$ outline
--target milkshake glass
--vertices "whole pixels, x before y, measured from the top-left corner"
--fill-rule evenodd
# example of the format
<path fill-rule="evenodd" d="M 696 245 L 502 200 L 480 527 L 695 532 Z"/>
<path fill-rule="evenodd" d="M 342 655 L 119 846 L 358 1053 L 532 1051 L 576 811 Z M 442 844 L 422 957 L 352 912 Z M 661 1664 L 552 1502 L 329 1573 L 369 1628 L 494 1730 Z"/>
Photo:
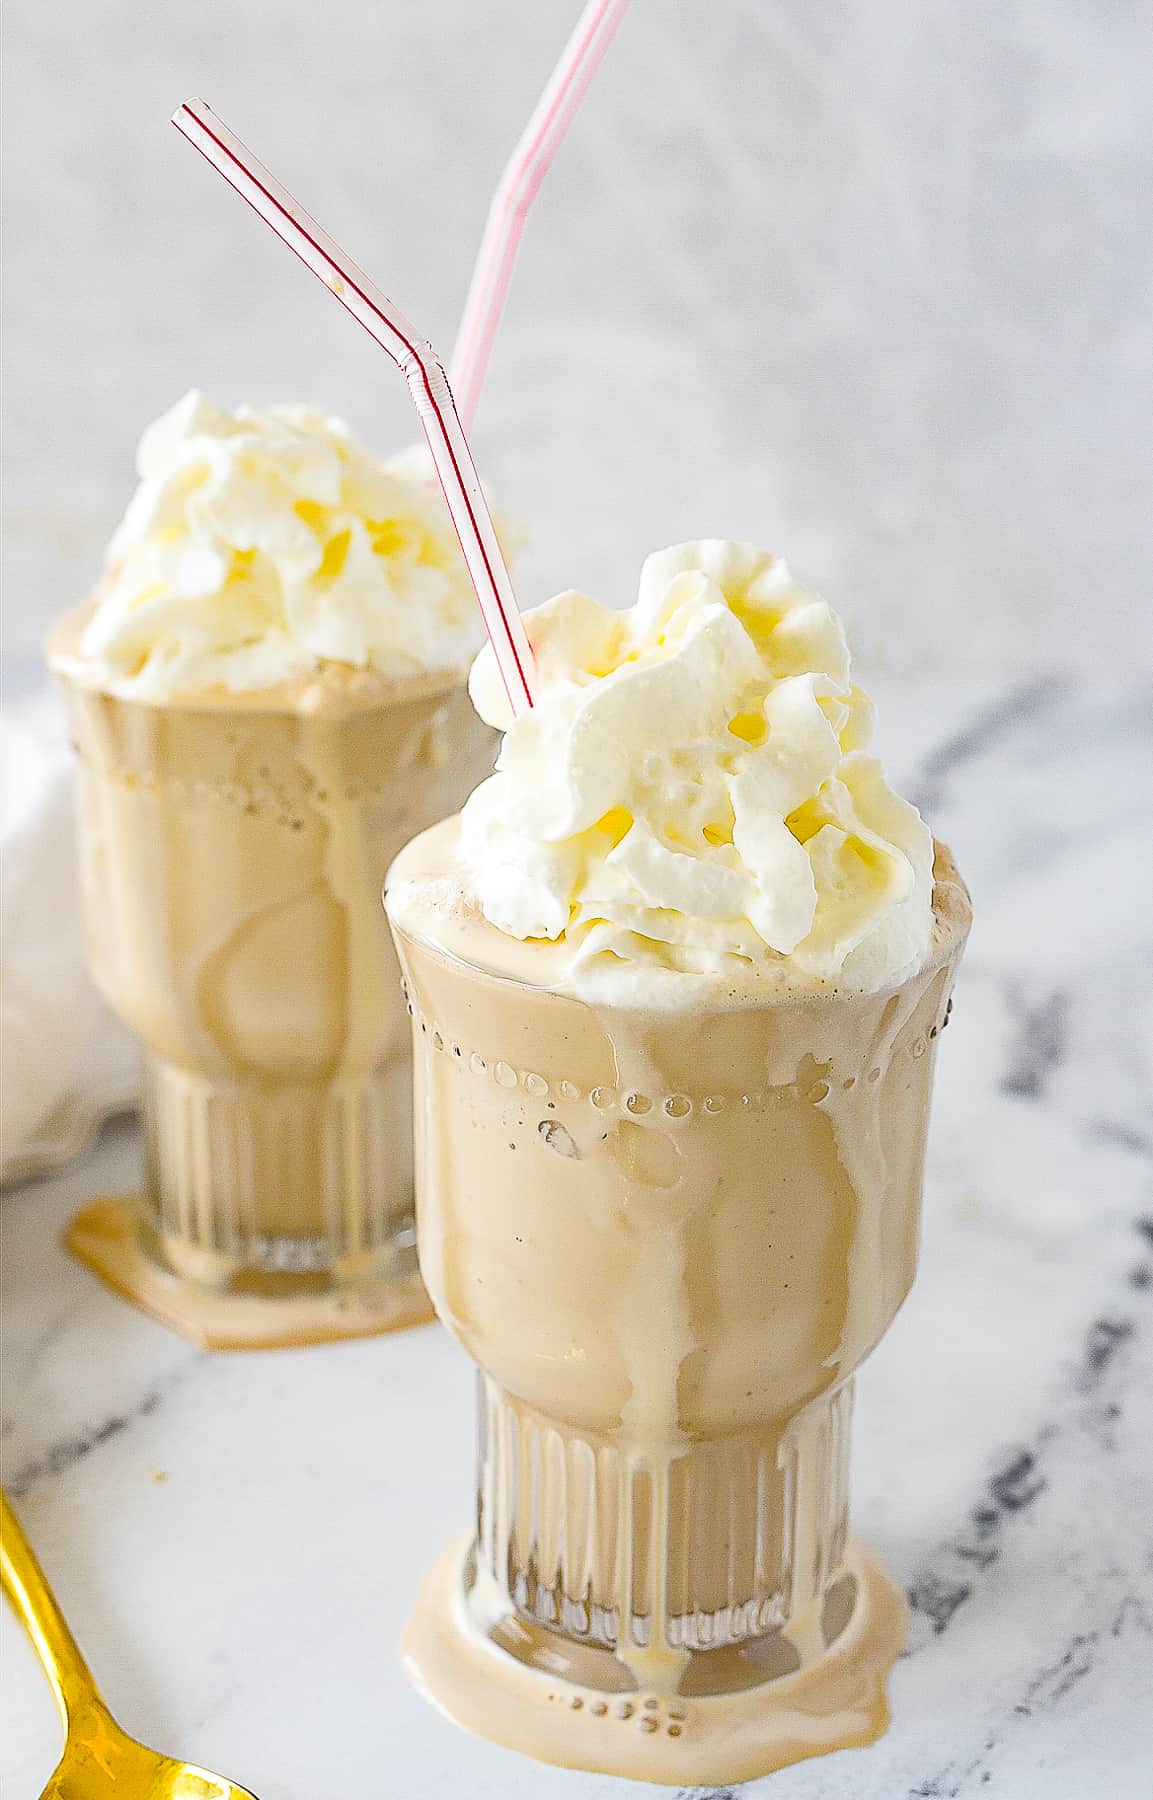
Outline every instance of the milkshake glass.
<path fill-rule="evenodd" d="M 99 991 L 142 1042 L 146 1173 L 142 1196 L 89 1208 L 71 1229 L 71 1245 L 127 1293 L 187 1333 L 216 1346 L 297 1342 L 390 1329 L 430 1316 L 416 1268 L 412 1214 L 411 1059 L 399 972 L 376 897 L 388 862 L 413 834 L 458 801 L 492 757 L 488 739 L 458 679 L 450 672 L 401 682 L 320 680 L 298 706 L 274 695 L 159 706 L 110 695 L 63 676 L 79 764 L 78 839 L 90 969 Z"/>
<path fill-rule="evenodd" d="M 904 1603 L 873 1562 L 847 1540 L 849 1430 L 854 1372 L 888 1327 L 914 1277 L 932 1063 L 969 917 L 962 887 L 943 852 L 938 858 L 936 944 L 925 965 L 896 991 L 658 1014 L 614 1013 L 557 991 L 548 951 L 511 958 L 490 926 L 446 922 L 410 888 L 393 915 L 415 1026 L 419 1230 L 422 1272 L 440 1318 L 481 1368 L 477 1532 L 437 1567 L 407 1651 L 417 1679 L 463 1723 L 541 1757 L 669 1782 L 738 1781 L 818 1750 L 871 1741 L 887 1722 L 883 1681 L 904 1637 Z M 439 863 L 436 830 L 401 858 L 396 878 Z M 496 1688 L 484 1681 L 495 1648 L 507 1660 Z"/>
<path fill-rule="evenodd" d="M 383 474 L 334 422 L 299 409 L 231 416 L 192 396 L 145 435 L 141 490 L 115 542 L 109 575 L 93 601 L 60 623 L 49 644 L 49 661 L 65 693 L 79 765 L 78 843 L 90 966 L 97 988 L 143 1044 L 144 1192 L 98 1200 L 71 1225 L 68 1244 L 115 1287 L 195 1340 L 218 1347 L 298 1343 L 386 1330 L 432 1316 L 416 1267 L 412 1210 L 411 1059 L 399 971 L 377 898 L 388 863 L 412 836 L 459 802 L 491 764 L 492 736 L 467 702 L 460 661 L 414 669 L 372 668 L 363 644 L 342 639 L 396 604 L 398 546 L 406 546 L 417 575 L 453 556 L 425 483 Z M 450 599 L 472 631 L 472 594 L 463 575 Z M 206 591 L 187 602 L 180 589 L 198 578 Z"/>
<path fill-rule="evenodd" d="M 507 907 L 513 839 L 470 834 L 467 812 L 412 842 L 390 873 L 387 903 L 413 1013 L 420 1267 L 440 1318 L 479 1366 L 479 1462 L 476 1534 L 450 1548 L 430 1574 L 405 1644 L 414 1680 L 458 1722 L 545 1760 L 676 1784 L 741 1781 L 809 1755 L 874 1739 L 887 1724 L 886 1676 L 903 1643 L 906 1610 L 898 1590 L 848 1535 L 848 1449 L 854 1373 L 889 1326 L 914 1277 L 933 1059 L 969 921 L 968 897 L 946 850 L 931 848 L 921 952 L 886 981 L 810 979 L 782 959 L 633 978 L 626 934 L 583 975 L 568 934 L 519 938 L 484 915 Z M 585 835 L 578 839 L 595 933 L 621 898 Z M 920 855 L 920 821 L 890 795 L 878 808 Z M 531 893 L 537 865 L 528 855 L 515 904 Z M 549 645 L 527 616 L 548 681 Z M 670 928 L 644 895 L 648 927 Z M 625 682 L 637 663 L 615 650 Z M 598 828 L 619 843 L 622 818 Z"/>

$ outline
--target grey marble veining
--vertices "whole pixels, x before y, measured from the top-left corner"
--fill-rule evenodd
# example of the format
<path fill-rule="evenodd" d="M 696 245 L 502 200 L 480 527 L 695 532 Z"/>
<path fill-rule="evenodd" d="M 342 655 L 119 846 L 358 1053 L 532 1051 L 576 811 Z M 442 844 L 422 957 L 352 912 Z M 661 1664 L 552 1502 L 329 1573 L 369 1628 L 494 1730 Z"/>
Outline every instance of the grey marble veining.
<path fill-rule="evenodd" d="M 888 765 L 955 849 L 975 894 L 976 924 L 941 1057 L 927 1180 L 923 1264 L 911 1299 L 864 1373 L 854 1434 L 855 1523 L 905 1585 L 914 1611 L 910 1641 L 893 1679 L 894 1726 L 876 1747 L 813 1762 L 741 1791 L 775 1800 L 1142 1800 L 1148 1790 L 1147 1721 L 1153 1678 L 1153 1121 L 1149 1106 L 1149 923 L 1153 859 L 1144 815 L 1153 756 L 1153 707 L 1138 686 L 1099 688 L 1059 671 L 1022 682 L 884 682 L 877 691 Z M 260 1355 L 203 1355 L 114 1300 L 56 1248 L 60 1225 L 83 1196 L 130 1182 L 138 1148 L 133 1128 L 119 1127 L 68 1174 L 4 1196 L 3 1473 L 115 1708 L 143 1735 L 243 1778 L 268 1800 L 456 1800 L 611 1800 L 618 1783 L 539 1767 L 458 1733 L 408 1690 L 396 1662 L 396 1641 L 427 1558 L 469 1516 L 472 1381 L 465 1359 L 438 1330 L 335 1348 Z M 0 1710 L 4 1800 L 37 1794 L 55 1756 L 56 1728 L 47 1692 L 10 1616 L 0 1614 L 0 1643 L 10 1672 Z"/>

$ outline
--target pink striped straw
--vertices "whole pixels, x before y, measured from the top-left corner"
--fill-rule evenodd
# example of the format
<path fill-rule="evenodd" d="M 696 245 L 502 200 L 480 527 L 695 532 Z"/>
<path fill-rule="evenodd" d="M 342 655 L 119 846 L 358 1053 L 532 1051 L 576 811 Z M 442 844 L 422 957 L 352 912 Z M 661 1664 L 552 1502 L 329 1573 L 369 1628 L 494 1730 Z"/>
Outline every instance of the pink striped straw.
<path fill-rule="evenodd" d="M 442 364 L 435 351 L 357 265 L 353 263 L 201 99 L 192 99 L 179 106 L 171 121 L 300 258 L 391 357 L 409 384 L 514 715 L 532 708 L 534 662 L 498 539 Z"/>
<path fill-rule="evenodd" d="M 629 0 L 588 0 L 576 27 L 558 61 L 501 178 L 492 201 L 451 360 L 451 384 L 466 431 L 472 429 L 495 335 L 501 318 L 527 214 L 627 6 Z"/>

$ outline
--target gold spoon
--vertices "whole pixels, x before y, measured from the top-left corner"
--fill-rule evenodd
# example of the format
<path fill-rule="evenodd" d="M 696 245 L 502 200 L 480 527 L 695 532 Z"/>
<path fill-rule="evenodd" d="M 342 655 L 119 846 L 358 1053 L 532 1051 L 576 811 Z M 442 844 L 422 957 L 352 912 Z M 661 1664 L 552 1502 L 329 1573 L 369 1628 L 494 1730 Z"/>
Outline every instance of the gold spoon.
<path fill-rule="evenodd" d="M 163 1756 L 127 1736 L 109 1712 L 7 1498 L 0 1491 L 0 1583 L 28 1633 L 53 1690 L 67 1738 L 62 1758 L 41 1796 L 42 1800 L 178 1800 L 256 1800 L 250 1791 L 199 1767 Z"/>

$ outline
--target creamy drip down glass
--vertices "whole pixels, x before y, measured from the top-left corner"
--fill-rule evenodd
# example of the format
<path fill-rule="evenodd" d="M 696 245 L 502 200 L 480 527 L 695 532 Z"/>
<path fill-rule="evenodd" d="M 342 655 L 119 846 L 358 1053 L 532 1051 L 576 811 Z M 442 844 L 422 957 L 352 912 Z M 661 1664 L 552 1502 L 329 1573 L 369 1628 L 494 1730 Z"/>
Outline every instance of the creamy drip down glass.
<path fill-rule="evenodd" d="M 415 1682 L 460 1723 L 546 1760 L 676 1784 L 741 1781 L 818 1752 L 872 1741 L 887 1723 L 886 1678 L 905 1636 L 904 1599 L 848 1531 L 848 1461 L 854 1376 L 899 1309 L 914 1277 L 932 1068 L 971 914 L 952 859 L 862 753 L 867 704 L 850 685 L 838 621 L 775 562 L 748 547 L 705 542 L 649 559 L 637 608 L 623 617 L 569 595 L 526 617 L 542 690 L 531 718 L 510 722 L 496 772 L 463 811 L 412 842 L 392 867 L 385 896 L 413 1015 L 418 1251 L 437 1314 L 479 1367 L 477 1528 L 434 1566 L 409 1629 L 404 1655 Z M 490 723 L 507 723 L 481 656 L 472 689 Z"/>

